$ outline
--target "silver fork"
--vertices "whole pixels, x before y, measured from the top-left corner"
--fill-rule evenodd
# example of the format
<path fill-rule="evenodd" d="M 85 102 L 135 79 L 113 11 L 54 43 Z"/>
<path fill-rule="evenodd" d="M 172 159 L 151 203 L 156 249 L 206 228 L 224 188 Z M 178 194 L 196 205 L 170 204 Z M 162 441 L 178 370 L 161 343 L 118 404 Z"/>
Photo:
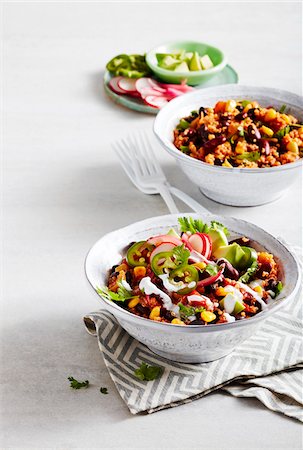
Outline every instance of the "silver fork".
<path fill-rule="evenodd" d="M 173 199 L 171 194 L 177 197 L 198 213 L 209 213 L 209 211 L 189 196 L 182 191 L 174 187 L 169 184 L 163 171 L 156 158 L 152 147 L 146 134 L 142 133 L 138 133 L 134 135 L 113 144 L 113 147 L 119 157 L 120 162 L 125 171 L 133 183 L 138 189 L 147 194 L 160 194 L 163 199 L 166 203 L 170 212 L 175 213 L 179 212 Z"/>

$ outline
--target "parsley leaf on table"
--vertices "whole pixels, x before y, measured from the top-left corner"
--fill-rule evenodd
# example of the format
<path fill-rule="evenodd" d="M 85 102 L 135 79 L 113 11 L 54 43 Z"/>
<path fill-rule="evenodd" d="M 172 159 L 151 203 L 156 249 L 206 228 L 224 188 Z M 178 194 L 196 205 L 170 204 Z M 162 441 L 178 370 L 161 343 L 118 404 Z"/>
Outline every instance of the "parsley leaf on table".
<path fill-rule="evenodd" d="M 152 366 L 148 365 L 144 362 L 142 362 L 140 367 L 134 371 L 134 373 L 136 377 L 143 381 L 150 381 L 158 378 L 162 373 L 162 368 L 157 366 Z"/>
<path fill-rule="evenodd" d="M 74 389 L 76 389 L 87 388 L 89 384 L 89 381 L 87 380 L 83 382 L 80 382 L 75 379 L 74 378 L 70 376 L 68 379 L 70 382 L 70 387 Z"/>
<path fill-rule="evenodd" d="M 100 390 L 101 393 L 104 394 L 108 394 L 108 389 L 105 387 L 101 387 Z"/>

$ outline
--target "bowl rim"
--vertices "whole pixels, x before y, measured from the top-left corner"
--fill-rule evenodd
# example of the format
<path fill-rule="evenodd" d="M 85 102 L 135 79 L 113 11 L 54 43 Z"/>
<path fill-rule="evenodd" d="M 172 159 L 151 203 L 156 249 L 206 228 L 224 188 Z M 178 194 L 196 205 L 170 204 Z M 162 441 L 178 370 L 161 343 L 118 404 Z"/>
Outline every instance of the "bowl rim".
<path fill-rule="evenodd" d="M 148 51 L 146 54 L 146 62 L 149 67 L 157 74 L 158 73 L 164 75 L 170 75 L 175 78 L 182 76 L 186 78 L 193 78 L 198 77 L 204 75 L 209 75 L 214 74 L 220 71 L 227 65 L 228 61 L 226 56 L 223 51 L 219 48 L 205 42 L 197 41 L 192 41 L 187 40 L 183 41 L 172 41 L 161 44 Z M 194 71 L 185 72 L 179 71 L 175 72 L 167 69 L 164 69 L 153 63 L 150 59 L 152 55 L 154 55 L 159 47 L 166 46 L 190 44 L 194 44 L 194 43 L 207 46 L 213 49 L 220 54 L 221 58 L 221 62 L 209 69 Z"/>
<path fill-rule="evenodd" d="M 204 332 L 217 331 L 221 329 L 229 329 L 237 327 L 242 327 L 249 324 L 260 322 L 279 310 L 289 302 L 299 291 L 301 280 L 301 273 L 297 255 L 292 252 L 285 244 L 262 228 L 252 223 L 242 219 L 231 217 L 225 217 L 228 219 L 233 219 L 246 225 L 252 226 L 263 233 L 271 239 L 277 241 L 292 258 L 296 268 L 296 282 L 294 288 L 291 293 L 275 305 L 270 309 L 265 309 L 249 319 L 219 324 L 185 326 L 163 322 L 158 322 L 136 315 L 108 300 L 98 294 L 95 287 L 90 280 L 89 273 L 89 259 L 92 252 L 104 238 L 135 225 L 140 225 L 144 230 L 144 226 L 152 220 L 173 218 L 177 224 L 177 218 L 181 216 L 194 216 L 199 217 L 202 215 L 195 213 L 179 213 L 177 214 L 169 214 L 161 216 L 156 216 L 133 223 L 113 231 L 107 233 L 94 243 L 86 255 L 84 263 L 84 270 L 87 281 L 93 289 L 96 295 L 111 308 L 115 311 L 117 311 L 117 315 L 125 316 L 125 320 L 129 318 L 148 327 L 156 328 L 160 327 L 163 331 L 178 330 L 181 332 L 188 332 L 189 329 L 193 332 Z M 204 216 L 216 217 L 216 215 L 209 213 Z M 220 216 L 224 221 L 224 216 Z"/>
<path fill-rule="evenodd" d="M 179 103 L 184 102 L 185 97 L 189 98 L 199 95 L 200 92 L 206 95 L 215 94 L 219 91 L 218 96 L 219 97 L 220 91 L 223 91 L 228 88 L 232 90 L 243 89 L 254 89 L 259 90 L 263 93 L 271 93 L 273 96 L 279 94 L 286 97 L 289 96 L 297 100 L 302 99 L 302 97 L 294 93 L 280 89 L 245 85 L 238 84 L 234 85 L 227 85 L 229 84 L 216 87 L 197 89 L 193 92 L 186 93 L 172 100 L 159 111 L 154 121 L 153 128 L 154 133 L 166 151 L 174 157 L 187 164 L 203 170 L 204 168 L 214 172 L 222 171 L 222 169 L 230 173 L 237 173 L 241 172 L 246 173 L 268 173 L 295 169 L 296 168 L 302 166 L 303 158 L 293 162 L 278 166 L 262 168 L 247 168 L 231 167 L 233 168 L 211 165 L 202 161 L 185 154 L 175 147 L 172 141 L 168 141 L 164 138 L 159 125 L 161 122 L 163 114 L 169 109 L 175 110 L 175 108 Z M 303 104 L 302 106 L 302 113 L 303 111 Z M 231 95 L 236 95 L 235 93 Z"/>

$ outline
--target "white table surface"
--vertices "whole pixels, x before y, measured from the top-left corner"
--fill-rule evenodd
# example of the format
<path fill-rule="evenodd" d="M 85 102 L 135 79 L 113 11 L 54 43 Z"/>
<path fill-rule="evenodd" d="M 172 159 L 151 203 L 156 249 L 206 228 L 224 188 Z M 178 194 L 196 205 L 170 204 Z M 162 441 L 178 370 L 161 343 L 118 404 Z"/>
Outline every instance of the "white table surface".
<path fill-rule="evenodd" d="M 165 214 L 167 210 L 159 196 L 144 196 L 131 185 L 110 147 L 112 141 L 137 129 L 151 129 L 154 117 L 129 111 L 112 103 L 102 90 L 102 71 L 106 62 L 116 54 L 123 52 L 143 52 L 159 43 L 178 38 L 205 40 L 224 48 L 232 65 L 238 70 L 241 83 L 280 87 L 300 94 L 300 3 L 294 3 L 180 3 L 33 3 L 3 3 L 4 45 L 4 152 L 3 156 L 4 228 L 4 283 L 2 309 L 2 347 L 1 448 L 114 449 L 197 448 L 202 449 L 295 449 L 301 447 L 301 428 L 298 422 L 269 411 L 255 399 L 237 399 L 221 393 L 214 393 L 193 403 L 147 416 L 132 416 L 120 398 L 108 374 L 94 338 L 86 334 L 82 322 L 82 315 L 98 308 L 97 296 L 90 289 L 83 274 L 83 262 L 87 251 L 96 240 L 108 231 L 150 216 Z M 246 219 L 256 223 L 275 235 L 281 235 L 293 244 L 300 244 L 300 182 L 295 183 L 288 194 L 273 204 L 252 208 L 236 208 L 219 205 L 205 198 L 179 171 L 170 157 L 157 148 L 159 157 L 171 182 L 202 202 L 211 211 Z M 79 379 L 90 379 L 91 386 L 88 390 L 72 391 L 67 380 L 69 374 Z M 109 396 L 99 394 L 99 386 L 108 386 Z"/>

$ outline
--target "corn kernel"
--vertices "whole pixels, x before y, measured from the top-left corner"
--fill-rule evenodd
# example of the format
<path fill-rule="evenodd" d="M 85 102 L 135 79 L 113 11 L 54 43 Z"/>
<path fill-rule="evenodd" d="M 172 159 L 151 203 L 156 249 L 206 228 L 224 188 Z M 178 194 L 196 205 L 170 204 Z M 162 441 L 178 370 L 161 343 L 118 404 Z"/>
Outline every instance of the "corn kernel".
<path fill-rule="evenodd" d="M 254 106 L 250 103 L 248 103 L 244 109 L 243 112 L 245 113 Z"/>
<path fill-rule="evenodd" d="M 140 302 L 139 297 L 135 297 L 129 301 L 128 306 L 129 308 L 133 308 Z"/>
<path fill-rule="evenodd" d="M 204 270 L 206 266 L 206 263 L 202 262 L 197 262 L 199 263 L 194 263 L 193 266 L 197 267 L 199 269 Z"/>
<path fill-rule="evenodd" d="M 225 158 L 224 163 L 223 162 L 222 166 L 232 168 L 233 167 L 230 163 L 227 158 Z"/>
<path fill-rule="evenodd" d="M 276 118 L 277 114 L 277 112 L 272 108 L 271 108 L 266 112 L 264 120 L 266 121 L 270 121 Z"/>
<path fill-rule="evenodd" d="M 236 146 L 235 151 L 238 154 L 242 154 L 247 151 L 247 147 L 245 142 L 241 141 L 238 141 Z"/>
<path fill-rule="evenodd" d="M 173 324 L 181 325 L 185 325 L 183 321 L 177 318 L 175 318 L 170 322 Z"/>
<path fill-rule="evenodd" d="M 157 306 L 153 308 L 150 313 L 149 318 L 153 320 L 157 320 L 158 317 L 160 317 L 160 306 Z"/>
<path fill-rule="evenodd" d="M 227 290 L 226 292 L 224 288 L 220 286 L 220 288 L 219 286 L 216 290 L 216 295 L 220 296 L 224 296 L 227 295 Z"/>
<path fill-rule="evenodd" d="M 263 290 L 261 286 L 257 286 L 254 288 L 254 292 L 255 291 L 260 294 L 264 293 L 263 292 Z"/>
<path fill-rule="evenodd" d="M 281 117 L 287 124 L 290 124 L 291 122 L 291 120 L 289 116 L 285 114 L 282 114 Z"/>
<path fill-rule="evenodd" d="M 213 313 L 209 311 L 203 311 L 202 313 L 201 311 L 201 316 L 202 320 L 203 320 L 208 323 L 209 322 L 211 322 L 216 319 L 216 315 Z"/>
<path fill-rule="evenodd" d="M 287 150 L 293 153 L 298 154 L 299 152 L 299 150 L 297 142 L 293 141 L 290 141 L 286 146 Z"/>
<path fill-rule="evenodd" d="M 134 269 L 134 276 L 137 278 L 143 278 L 146 274 L 146 268 L 143 266 L 136 266 Z"/>
<path fill-rule="evenodd" d="M 231 112 L 232 111 L 236 108 L 237 104 L 235 100 L 228 100 L 226 103 L 225 107 L 225 111 L 227 112 Z"/>
<path fill-rule="evenodd" d="M 274 133 L 274 131 L 270 128 L 263 125 L 260 129 L 260 131 L 270 137 L 272 137 Z"/>

